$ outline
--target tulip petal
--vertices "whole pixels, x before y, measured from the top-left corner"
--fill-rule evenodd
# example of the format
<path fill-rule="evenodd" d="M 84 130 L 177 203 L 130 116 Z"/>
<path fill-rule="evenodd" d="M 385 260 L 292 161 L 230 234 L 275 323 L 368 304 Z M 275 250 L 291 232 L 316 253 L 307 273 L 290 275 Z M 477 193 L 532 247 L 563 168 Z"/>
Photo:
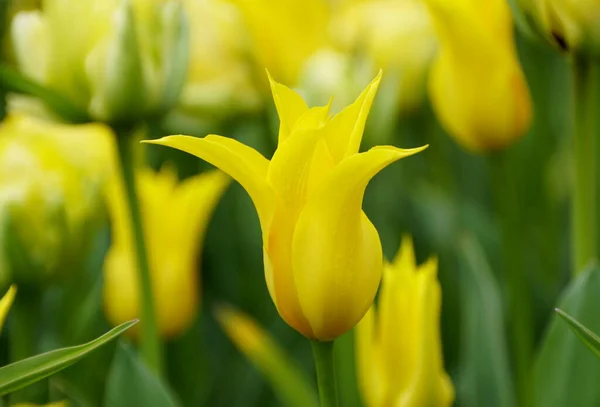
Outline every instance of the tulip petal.
<path fill-rule="evenodd" d="M 144 143 L 164 145 L 192 154 L 206 161 L 219 168 L 240 183 L 249 194 L 258 213 L 263 231 L 267 230 L 273 210 L 273 193 L 266 181 L 267 172 L 269 165 L 269 161 L 257 151 L 233 139 L 215 135 L 210 135 L 203 138 L 188 136 L 177 135 L 165 137 L 157 140 L 145 140 Z"/>
<path fill-rule="evenodd" d="M 361 210 L 362 199 L 367 185 L 371 178 L 387 165 L 399 159 L 420 152 L 426 147 L 404 150 L 389 146 L 374 148 L 364 153 L 351 156 L 339 163 L 310 196 L 296 226 L 292 250 L 292 259 L 294 278 L 302 310 L 318 340 L 331 340 L 353 327 L 364 315 L 373 301 L 380 280 L 382 261 L 381 245 L 375 228 Z"/>
<path fill-rule="evenodd" d="M 307 105 L 300 95 L 286 86 L 275 81 L 267 70 L 267 73 L 274 101 L 280 120 L 278 143 L 280 145 L 289 137 L 298 119 L 309 109 Z"/>
<path fill-rule="evenodd" d="M 345 157 L 357 153 L 360 147 L 365 126 L 368 115 L 382 77 L 381 70 L 379 73 L 360 95 L 353 104 L 346 107 L 338 114 L 331 119 L 327 126 L 328 144 L 332 155 L 336 163 L 341 161 Z"/>
<path fill-rule="evenodd" d="M 0 300 L 0 330 L 3 326 L 6 318 L 16 295 L 17 288 L 15 285 L 11 285 L 8 290 Z"/>

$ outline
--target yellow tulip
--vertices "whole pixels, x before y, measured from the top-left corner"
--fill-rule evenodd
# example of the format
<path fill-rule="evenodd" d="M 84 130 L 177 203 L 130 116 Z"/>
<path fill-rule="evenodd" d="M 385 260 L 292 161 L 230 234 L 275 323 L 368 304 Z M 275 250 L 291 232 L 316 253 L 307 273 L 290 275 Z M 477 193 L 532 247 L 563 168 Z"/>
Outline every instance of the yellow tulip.
<path fill-rule="evenodd" d="M 185 4 L 190 20 L 190 59 L 187 80 L 182 92 L 180 102 L 183 111 L 195 116 L 203 113 L 223 115 L 223 111 L 248 110 L 258 107 L 261 99 L 253 83 L 253 70 L 247 59 L 245 44 L 246 40 L 241 15 L 233 5 L 219 0 L 185 0 Z"/>
<path fill-rule="evenodd" d="M 0 331 L 4 325 L 7 316 L 16 295 L 17 289 L 15 285 L 11 285 L 8 290 L 0 300 Z"/>
<path fill-rule="evenodd" d="M 112 169 L 113 145 L 113 134 L 104 126 L 96 124 L 73 126 L 51 123 L 23 116 L 10 116 L 0 126 L 0 239 L 2 246 L 0 257 L 0 284 L 14 282 L 31 284 L 43 283 L 77 269 L 77 262 L 83 259 L 94 231 L 102 219 L 103 210 L 102 191 Z"/>
<path fill-rule="evenodd" d="M 277 77 L 286 83 L 295 85 L 298 81 L 303 64 L 314 52 L 327 43 L 329 18 L 329 9 L 325 0 L 280 0 L 276 1 L 264 0 L 229 0 L 238 7 L 242 14 L 252 42 L 251 46 L 256 54 L 258 66 L 267 68 Z"/>
<path fill-rule="evenodd" d="M 529 17 L 527 21 L 533 21 L 544 37 L 564 51 L 598 55 L 600 51 L 600 3 L 596 0 L 519 0 L 518 2 L 523 12 Z"/>
<path fill-rule="evenodd" d="M 180 46 L 187 38 L 185 13 L 177 2 L 160 0 L 91 0 L 81 1 L 43 0 L 41 10 L 19 12 L 12 21 L 12 36 L 16 59 L 19 67 L 26 75 L 62 93 L 97 120 L 116 122 L 139 119 L 140 116 L 161 112 L 174 104 L 184 80 L 185 70 L 181 66 L 187 63 L 187 47 Z"/>
<path fill-rule="evenodd" d="M 460 145 L 472 151 L 479 152 L 504 148 L 524 134 L 529 128 L 532 113 L 530 95 L 518 60 L 514 43 L 511 11 L 505 0 L 489 0 L 484 2 L 477 0 L 426 0 L 440 43 L 440 51 L 432 67 L 429 86 L 433 106 L 441 123 Z"/>
<path fill-rule="evenodd" d="M 377 231 L 361 209 L 363 194 L 370 179 L 390 163 L 423 150 L 423 148 L 405 150 L 390 146 L 379 146 L 363 153 L 358 153 L 367 116 L 381 79 L 380 74 L 367 87 L 354 103 L 333 117 L 329 117 L 329 106 L 309 108 L 298 94 L 271 79 L 272 92 L 280 120 L 278 148 L 270 161 L 253 149 L 229 138 L 213 135 L 202 138 L 186 136 L 171 136 L 147 142 L 172 147 L 195 155 L 220 168 L 239 182 L 249 194 L 258 213 L 262 229 L 265 276 L 270 294 L 280 314 L 287 323 L 310 339 L 332 340 L 350 329 L 360 320 L 371 304 L 380 281 L 382 254 L 381 245 Z"/>
<path fill-rule="evenodd" d="M 437 260 L 433 258 L 417 267 L 411 238 L 405 237 L 393 264 L 385 264 L 381 289 L 377 307 L 374 304 L 355 330 L 358 374 L 361 393 L 367 407 L 383 407 L 387 406 L 410 407 L 434 406 L 439 407 L 451 406 L 454 399 L 454 390 L 451 380 L 444 370 L 439 329 L 441 298 L 441 290 L 437 277 Z"/>
<path fill-rule="evenodd" d="M 377 69 L 382 68 L 398 77 L 391 79 L 397 81 L 398 103 L 400 110 L 404 111 L 419 106 L 425 93 L 426 74 L 435 53 L 437 41 L 426 7 L 421 0 L 376 0 L 372 1 L 353 2 L 342 10 L 333 21 L 331 30 L 334 42 L 348 54 L 363 54 L 371 59 L 373 67 Z"/>
<path fill-rule="evenodd" d="M 148 255 L 158 329 L 163 337 L 172 337 L 181 333 L 190 326 L 196 316 L 198 305 L 198 257 L 210 216 L 229 180 L 225 174 L 215 171 L 198 175 L 179 183 L 173 170 L 167 167 L 156 173 L 149 170 L 140 171 L 137 178 L 137 188 L 141 207 L 143 228 Z M 104 262 L 104 307 L 108 320 L 115 325 L 140 317 L 139 296 L 133 235 L 123 187 L 115 181 L 109 190 L 109 205 L 113 234 L 112 244 Z"/>
<path fill-rule="evenodd" d="M 30 403 L 18 403 L 13 405 L 13 407 L 68 407 L 71 405 L 66 401 L 58 401 L 60 402 L 55 402 L 42 405 Z"/>

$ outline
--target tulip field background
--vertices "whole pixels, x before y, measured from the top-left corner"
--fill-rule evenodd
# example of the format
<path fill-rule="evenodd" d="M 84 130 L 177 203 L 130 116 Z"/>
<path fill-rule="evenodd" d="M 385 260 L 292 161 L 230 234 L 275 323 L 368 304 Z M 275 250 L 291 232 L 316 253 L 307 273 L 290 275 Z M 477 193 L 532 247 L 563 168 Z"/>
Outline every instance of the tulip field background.
<path fill-rule="evenodd" d="M 279 120 L 268 86 L 265 67 L 277 81 L 294 88 L 312 104 L 326 104 L 334 92 L 334 112 L 353 102 L 382 67 L 384 75 L 366 125 L 361 152 L 379 144 L 408 148 L 430 145 L 425 151 L 388 166 L 368 184 L 362 208 L 379 233 L 385 259 L 394 259 L 403 237 L 412 236 L 418 264 L 436 255 L 442 295 L 440 322 L 444 367 L 453 382 L 456 407 L 561 406 L 600 406 L 600 362 L 553 311 L 559 307 L 594 332 L 600 333 L 600 273 L 593 258 L 580 274 L 574 273 L 571 204 L 577 158 L 572 154 L 573 102 L 570 57 L 539 41 L 534 41 L 514 25 L 516 50 L 530 94 L 534 113 L 530 128 L 496 148 L 466 149 L 440 120 L 426 83 L 435 51 L 417 75 L 376 56 L 402 54 L 401 62 L 423 49 L 435 50 L 444 44 L 420 31 L 388 43 L 386 35 L 371 40 L 366 29 L 352 52 L 342 48 L 343 69 L 338 58 L 272 57 L 271 65 L 255 55 L 266 41 L 277 56 L 303 52 L 297 40 L 311 32 L 312 23 L 289 35 L 295 39 L 287 46 L 286 21 L 264 1 L 183 0 L 190 29 L 189 53 L 190 65 L 183 90 L 170 108 L 135 121 L 135 166 L 178 175 L 182 182 L 215 168 L 196 157 L 167 147 L 136 143 L 177 133 L 198 136 L 217 134 L 233 138 L 271 158 L 277 146 Z M 176 333 L 160 336 L 164 367 L 157 377 L 140 355 L 140 325 L 60 372 L 0 400 L 0 406 L 29 401 L 38 405 L 64 401 L 70 406 L 302 406 L 318 394 L 311 343 L 281 319 L 265 285 L 261 229 L 257 213 L 247 192 L 237 183 L 222 180 L 223 195 L 193 216 L 206 219 L 206 232 L 169 235 L 173 247 L 191 245 L 193 272 L 180 275 L 182 287 L 192 287 L 197 304 L 182 306 L 184 294 L 165 289 L 153 303 L 164 310 Z M 48 199 L 23 203 L 11 195 L 20 181 L 33 182 L 24 174 L 3 164 L 21 159 L 1 144 L 21 132 L 79 135 L 49 123 L 64 120 L 18 95 L 22 90 L 5 72 L 26 76 L 16 43 L 36 40 L 21 37 L 10 21 L 21 12 L 45 7 L 59 1 L 0 1 L 6 13 L 0 21 L 3 39 L 0 57 L 0 117 L 0 247 L 0 292 L 16 283 L 18 296 L 0 336 L 0 366 L 46 351 L 88 342 L 113 328 L 138 297 L 130 297 L 132 280 L 118 277 L 128 262 L 115 263 L 111 285 L 105 285 L 107 254 L 114 243 L 115 223 L 104 193 L 97 193 L 82 227 L 67 239 L 45 211 Z M 369 406 L 360 392 L 353 330 L 336 339 L 335 351 L 339 406 Z M 246 353 L 234 344 L 217 319 L 232 307 L 247 314 L 277 342 L 275 346 L 259 346 L 248 335 Z M 242 29 L 252 14 L 235 11 L 236 4 L 252 4 L 263 16 L 280 22 L 280 32 L 266 30 L 258 41 Z M 405 3 L 422 3 L 416 0 L 363 0 L 374 7 L 388 8 L 392 26 L 420 27 L 409 13 L 393 20 Z M 42 237 L 69 242 L 65 257 L 31 253 Z M 81 102 L 91 121 L 105 121 L 112 144 L 125 128 L 105 119 Z M 210 14 L 220 2 L 241 15 L 239 26 L 219 14 Z M 58 205 L 88 202 L 93 182 L 115 175 L 94 175 L 87 191 Z M 38 117 L 39 124 L 19 131 L 14 117 Z M 479 90 L 484 99 L 491 93 L 486 74 L 481 74 Z M 179 255 L 157 249 L 167 265 L 175 263 Z M 99 147 L 73 143 L 69 155 Z M 333 10 L 345 1 L 321 1 Z M 184 210 L 193 213 L 200 206 L 192 200 Z M 395 330 L 401 335 L 417 335 L 399 325 Z M 423 404 L 400 404 L 378 406 L 437 407 Z M 588 177 L 600 187 L 595 166 Z M 600 116 L 600 104 L 594 105 L 592 115 Z M 41 188 L 39 194 L 52 194 L 53 188 Z M 49 234 L 23 233 L 38 228 Z M 17 305 L 20 297 L 37 299 Z M 590 76 L 600 82 L 600 68 Z M 288 397 L 299 390 L 306 398 Z M 70 169 L 80 175 L 89 169 Z M 23 265 L 42 264 L 39 270 Z M 483 71 L 500 68 L 492 63 Z M 161 245 L 149 243 L 150 252 Z M 44 147 L 31 154 L 44 155 Z"/>

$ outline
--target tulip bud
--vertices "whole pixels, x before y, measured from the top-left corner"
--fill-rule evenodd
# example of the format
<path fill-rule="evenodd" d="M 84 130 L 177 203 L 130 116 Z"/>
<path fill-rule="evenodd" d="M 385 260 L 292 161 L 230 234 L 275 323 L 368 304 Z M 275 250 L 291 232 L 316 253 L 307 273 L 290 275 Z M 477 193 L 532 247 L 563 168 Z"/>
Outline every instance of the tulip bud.
<path fill-rule="evenodd" d="M 548 41 L 562 51 L 599 56 L 600 52 L 600 3 L 596 0 L 518 0 L 520 11 L 528 22 Z"/>
<path fill-rule="evenodd" d="M 439 331 L 441 299 L 441 291 L 437 276 L 437 259 L 431 259 L 417 267 L 411 238 L 404 238 L 400 250 L 393 263 L 384 265 L 382 284 L 377 306 L 373 305 L 362 321 L 358 324 L 355 332 L 356 338 L 357 367 L 360 388 L 365 404 L 369 407 L 398 406 L 406 407 L 433 406 L 440 407 L 451 406 L 454 399 L 454 391 L 452 383 L 443 366 L 441 341 Z"/>
<path fill-rule="evenodd" d="M 111 171 L 113 154 L 112 135 L 108 129 L 98 124 L 75 126 L 59 125 L 21 116 L 11 116 L 0 127 L 0 239 L 3 243 L 0 252 L 0 283 L 16 282 L 20 284 L 43 284 L 79 269 L 95 231 L 102 220 L 102 188 Z"/>
<path fill-rule="evenodd" d="M 3 296 L 0 300 L 0 331 L 4 325 L 4 323 L 9 312 L 17 292 L 17 288 L 15 285 L 11 285 L 8 290 Z"/>
<path fill-rule="evenodd" d="M 308 338 L 324 341 L 332 340 L 349 330 L 360 320 L 371 304 L 378 288 L 381 270 L 382 250 L 377 231 L 361 209 L 364 192 L 370 179 L 389 164 L 423 150 L 424 148 L 405 150 L 390 146 L 380 146 L 363 153 L 358 153 L 367 117 L 381 78 L 379 74 L 352 104 L 333 117 L 329 115 L 329 105 L 309 108 L 299 94 L 271 79 L 271 87 L 280 122 L 278 147 L 270 161 L 254 150 L 230 138 L 212 135 L 202 138 L 186 136 L 173 136 L 147 142 L 170 146 L 205 159 L 236 179 L 248 192 L 257 210 L 262 229 L 265 275 L 268 289 L 279 313 L 287 323 Z"/>
<path fill-rule="evenodd" d="M 437 42 L 427 9 L 420 0 L 378 0 L 365 2 L 355 2 L 344 8 L 333 21 L 331 30 L 334 42 L 340 46 L 346 53 L 366 56 L 372 61 L 370 65 L 377 69 L 382 68 L 389 75 L 397 76 L 395 83 L 395 92 L 398 98 L 397 107 L 400 111 L 406 111 L 414 108 L 422 102 L 425 92 L 426 74 L 435 53 Z"/>
<path fill-rule="evenodd" d="M 285 82 L 296 85 L 304 62 L 316 51 L 327 44 L 329 19 L 329 11 L 326 2 L 322 0 L 307 0 L 303 1 L 291 0 L 230 0 L 238 7 L 241 12 L 252 43 L 251 46 L 254 51 L 260 70 L 266 68 Z"/>
<path fill-rule="evenodd" d="M 12 35 L 16 57 L 19 67 L 25 74 L 68 97 L 80 107 L 87 110 L 94 119 L 112 123 L 134 122 L 148 115 L 163 114 L 175 103 L 184 81 L 187 65 L 187 22 L 184 10 L 178 2 L 153 0 L 91 0 L 79 2 L 49 0 L 44 3 L 44 10 L 17 13 L 12 24 Z"/>
<path fill-rule="evenodd" d="M 191 325 L 196 315 L 198 306 L 198 262 L 204 236 L 211 214 L 228 182 L 228 177 L 220 172 L 201 174 L 178 183 L 176 174 L 170 168 L 164 168 L 159 174 L 148 170 L 138 173 L 137 186 L 141 208 L 143 228 L 148 255 L 158 329 L 163 337 L 172 337 L 181 333 Z M 132 226 L 122 185 L 115 179 L 109 190 L 109 205 L 113 234 L 112 243 L 104 262 L 104 306 L 108 320 L 116 325 L 139 317 L 139 289 Z"/>
<path fill-rule="evenodd" d="M 253 71 L 248 59 L 245 45 L 247 41 L 243 27 L 243 21 L 238 10 L 231 4 L 217 0 L 186 0 L 185 4 L 190 20 L 190 57 L 188 75 L 181 96 L 179 107 L 181 112 L 193 117 L 202 115 L 214 117 L 216 115 L 222 116 L 235 111 L 256 109 L 260 104 L 260 97 L 253 83 Z"/>
<path fill-rule="evenodd" d="M 458 1 L 426 0 L 440 43 L 440 50 L 430 73 L 429 91 L 434 109 L 441 123 L 455 140 L 469 151 L 480 152 L 505 148 L 522 136 L 528 130 L 531 120 L 531 101 L 527 85 L 517 57 L 513 36 L 512 18 L 509 7 L 505 0 L 491 0 L 483 2 L 478 0 Z"/>

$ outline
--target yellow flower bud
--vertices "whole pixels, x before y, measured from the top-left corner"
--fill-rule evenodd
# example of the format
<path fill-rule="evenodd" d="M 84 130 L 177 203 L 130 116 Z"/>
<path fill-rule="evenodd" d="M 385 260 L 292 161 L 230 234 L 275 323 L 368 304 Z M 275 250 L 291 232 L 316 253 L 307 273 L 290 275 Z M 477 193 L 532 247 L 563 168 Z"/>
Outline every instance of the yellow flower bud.
<path fill-rule="evenodd" d="M 317 50 L 327 44 L 329 19 L 329 10 L 325 0 L 280 0 L 276 1 L 266 0 L 231 0 L 241 11 L 252 42 L 251 46 L 256 55 L 258 66 L 269 69 L 276 76 L 286 83 L 296 85 L 304 62 Z"/>
<path fill-rule="evenodd" d="M 190 20 L 190 59 L 187 80 L 181 95 L 180 105 L 183 111 L 193 116 L 200 114 L 218 115 L 237 110 L 247 110 L 259 107 L 260 97 L 253 83 L 253 69 L 248 60 L 245 44 L 247 41 L 240 12 L 233 5 L 219 0 L 186 0 L 185 4 Z"/>
<path fill-rule="evenodd" d="M 111 122 L 133 121 L 147 114 L 162 113 L 175 103 L 183 82 L 187 65 L 187 21 L 181 5 L 177 2 L 157 0 L 97 0 L 75 1 L 45 0 L 43 10 L 21 12 L 16 15 L 12 24 L 12 36 L 17 61 L 20 68 L 25 74 L 53 89 L 61 92 L 82 108 L 86 109 L 94 119 Z"/>
<path fill-rule="evenodd" d="M 361 208 L 365 188 L 372 177 L 392 162 L 419 152 L 425 148 L 405 150 L 390 146 L 379 146 L 363 153 L 358 153 L 367 117 L 381 78 L 380 74 L 367 87 L 355 102 L 334 116 L 329 116 L 329 106 L 309 108 L 297 93 L 271 79 L 272 92 L 280 120 L 278 148 L 270 161 L 253 149 L 229 138 L 212 135 L 202 138 L 186 136 L 172 136 L 147 142 L 170 146 L 195 155 L 220 168 L 239 182 L 249 194 L 257 210 L 262 228 L 265 277 L 270 294 L 280 314 L 287 323 L 308 338 L 325 341 L 334 339 L 350 329 L 361 319 L 373 300 L 380 280 L 382 251 L 378 233 Z"/>
<path fill-rule="evenodd" d="M 372 66 L 376 69 L 383 68 L 388 74 L 393 73 L 398 97 L 398 106 L 402 112 L 420 105 L 425 93 L 426 74 L 435 53 L 437 41 L 426 7 L 421 0 L 375 0 L 377 1 L 354 2 L 345 8 L 333 21 L 331 30 L 334 42 L 348 53 L 368 56 L 372 61 Z"/>
<path fill-rule="evenodd" d="M 374 304 L 355 330 L 358 374 L 361 393 L 367 407 L 399 406 L 404 407 L 419 407 L 426 406 L 447 407 L 452 405 L 454 398 L 454 389 L 452 383 L 443 366 L 442 351 L 439 329 L 441 298 L 441 290 L 437 277 L 437 261 L 434 257 L 420 266 L 416 265 L 411 238 L 405 237 L 394 262 L 384 266 L 382 283 L 377 308 Z"/>
<path fill-rule="evenodd" d="M 196 315 L 198 306 L 198 259 L 204 236 L 212 212 L 229 181 L 226 175 L 218 171 L 197 175 L 178 184 L 176 173 L 168 167 L 157 173 L 147 170 L 139 172 L 137 179 L 137 188 L 141 207 L 143 227 L 148 256 L 158 329 L 163 337 L 172 337 L 181 333 L 191 325 Z M 139 288 L 133 234 L 123 186 L 115 180 L 109 190 L 109 205 L 112 227 L 112 243 L 104 262 L 104 307 L 108 320 L 115 325 L 139 317 Z"/>
<path fill-rule="evenodd" d="M 0 283 L 5 284 L 13 281 L 26 284 L 42 284 L 79 268 L 77 261 L 83 261 L 94 231 L 102 219 L 103 210 L 102 189 L 111 172 L 114 150 L 112 135 L 108 128 L 97 124 L 74 126 L 55 124 L 23 116 L 13 116 L 6 119 L 0 126 L 0 239 L 3 248 L 0 254 Z"/>
<path fill-rule="evenodd" d="M 548 41 L 564 51 L 596 55 L 600 55 L 600 3 L 596 0 L 518 0 L 521 10 L 527 18 Z"/>
<path fill-rule="evenodd" d="M 440 51 L 432 67 L 429 86 L 433 106 L 441 123 L 460 145 L 472 151 L 479 152 L 505 148 L 528 131 L 532 115 L 529 91 L 518 60 L 514 43 L 511 11 L 505 0 L 489 0 L 484 2 L 477 0 L 426 0 L 440 43 Z"/>

